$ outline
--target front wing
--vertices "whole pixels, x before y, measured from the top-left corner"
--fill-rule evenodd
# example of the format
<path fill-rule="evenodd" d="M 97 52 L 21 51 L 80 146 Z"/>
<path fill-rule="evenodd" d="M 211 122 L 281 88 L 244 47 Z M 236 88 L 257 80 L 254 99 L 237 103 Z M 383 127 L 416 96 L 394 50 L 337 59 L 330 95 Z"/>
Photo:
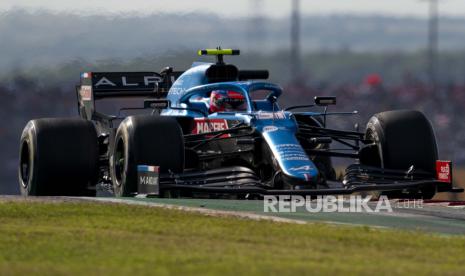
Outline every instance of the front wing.
<path fill-rule="evenodd" d="M 159 187 L 161 196 L 166 191 L 176 191 L 185 193 L 217 195 L 223 194 L 244 195 L 295 195 L 306 196 L 329 195 L 345 195 L 357 192 L 419 190 L 433 187 L 439 192 L 463 192 L 462 188 L 454 188 L 451 183 L 447 183 L 437 180 L 434 176 L 421 172 L 407 172 L 399 170 L 388 170 L 361 165 L 355 164 L 348 167 L 343 181 L 327 181 L 324 186 L 320 185 L 316 187 L 301 189 L 277 189 L 272 180 L 264 181 L 257 176 L 251 169 L 244 167 L 229 167 L 204 171 L 188 171 L 181 174 L 176 174 L 172 173 L 159 175 Z"/>

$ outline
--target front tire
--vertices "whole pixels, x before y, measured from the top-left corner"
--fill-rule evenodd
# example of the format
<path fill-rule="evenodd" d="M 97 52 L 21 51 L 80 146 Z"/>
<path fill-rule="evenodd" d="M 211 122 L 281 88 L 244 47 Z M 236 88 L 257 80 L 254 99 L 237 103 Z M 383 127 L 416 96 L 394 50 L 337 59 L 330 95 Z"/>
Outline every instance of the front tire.
<path fill-rule="evenodd" d="M 137 165 L 148 165 L 159 166 L 161 172 L 182 172 L 184 167 L 184 140 L 182 131 L 176 120 L 168 117 L 140 115 L 127 117 L 120 125 L 117 130 L 110 160 L 110 171 L 113 184 L 114 192 L 116 196 L 132 196 L 137 193 Z"/>
<path fill-rule="evenodd" d="M 438 153 L 436 141 L 433 129 L 430 123 L 422 112 L 410 110 L 399 110 L 395 111 L 389 111 L 376 114 L 368 121 L 366 132 L 366 139 L 374 141 L 377 146 L 377 154 L 373 155 L 367 160 L 361 160 L 362 164 L 377 166 L 388 169 L 408 170 L 413 165 L 416 170 L 420 170 L 435 175 L 435 163 L 438 158 Z M 435 195 L 436 191 L 435 187 L 430 187 L 415 191 L 409 191 L 408 194 L 395 191 L 382 193 L 391 197 L 400 198 L 417 198 L 430 199 Z"/>

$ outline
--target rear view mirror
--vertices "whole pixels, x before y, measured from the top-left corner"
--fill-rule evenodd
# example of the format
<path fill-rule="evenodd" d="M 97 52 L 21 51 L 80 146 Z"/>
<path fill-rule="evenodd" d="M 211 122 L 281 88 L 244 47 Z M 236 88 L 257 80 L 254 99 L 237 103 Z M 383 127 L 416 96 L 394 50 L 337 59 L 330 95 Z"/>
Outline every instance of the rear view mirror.
<path fill-rule="evenodd" d="M 160 110 L 163 109 L 169 108 L 170 106 L 171 105 L 169 100 L 163 99 L 150 99 L 148 100 L 144 100 L 144 108 L 151 108 Z"/>
<path fill-rule="evenodd" d="M 324 106 L 335 105 L 336 103 L 336 97 L 334 96 L 316 96 L 314 99 L 315 104 L 318 106 Z"/>

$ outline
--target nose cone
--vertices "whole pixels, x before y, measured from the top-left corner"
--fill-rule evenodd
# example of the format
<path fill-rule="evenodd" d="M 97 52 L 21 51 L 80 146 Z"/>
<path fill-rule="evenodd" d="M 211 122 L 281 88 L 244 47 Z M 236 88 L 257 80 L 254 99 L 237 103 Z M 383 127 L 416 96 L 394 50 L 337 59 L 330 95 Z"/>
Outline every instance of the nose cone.
<path fill-rule="evenodd" d="M 299 166 L 295 166 L 288 168 L 282 170 L 285 176 L 285 181 L 291 184 L 295 184 L 295 185 L 299 184 L 303 185 L 308 184 L 312 184 L 317 182 L 318 174 L 317 168 L 312 167 L 313 163 L 310 159 L 307 164 L 308 165 Z"/>
<path fill-rule="evenodd" d="M 262 129 L 262 135 L 270 148 L 284 176 L 284 181 L 292 185 L 303 185 L 316 184 L 318 179 L 318 170 L 313 162 L 311 161 L 295 136 L 295 132 L 292 128 L 288 128 L 283 126 L 267 126 Z"/>

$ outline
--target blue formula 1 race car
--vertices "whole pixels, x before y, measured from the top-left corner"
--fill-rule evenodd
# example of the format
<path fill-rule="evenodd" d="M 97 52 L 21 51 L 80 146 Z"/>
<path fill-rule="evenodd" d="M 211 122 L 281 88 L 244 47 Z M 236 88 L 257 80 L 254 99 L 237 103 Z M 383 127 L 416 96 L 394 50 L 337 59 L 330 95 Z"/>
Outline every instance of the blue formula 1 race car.
<path fill-rule="evenodd" d="M 190 69 L 180 73 L 167 66 L 161 73 L 147 72 L 94 72 L 81 74 L 81 84 L 76 89 L 80 118 L 37 119 L 29 122 L 22 133 L 20 147 L 19 182 L 22 195 L 58 195 L 93 196 L 100 187 L 112 191 L 116 196 L 155 195 L 162 197 L 207 197 L 256 198 L 265 195 L 306 195 L 349 194 L 354 192 L 377 191 L 399 198 L 431 198 L 438 192 L 461 192 L 452 186 L 451 161 L 439 161 L 435 137 L 431 124 L 421 112 L 408 110 L 390 111 L 378 113 L 369 120 L 365 132 L 338 130 L 326 127 L 326 117 L 347 114 L 327 111 L 327 107 L 336 103 L 335 97 L 314 97 L 311 104 L 280 109 L 276 100 L 284 93 L 280 86 L 265 81 L 268 77 L 267 70 L 242 70 L 223 61 L 223 55 L 238 55 L 239 51 L 218 48 L 198 51 L 202 55 L 215 55 L 217 63 L 194 63 Z M 107 115 L 96 110 L 102 99 L 127 99 L 116 115 Z M 354 159 L 338 179 L 331 161 L 332 157 Z M 324 107 L 324 112 L 301 111 L 316 106 Z M 134 97 L 141 99 L 138 106 L 128 106 Z M 331 144 L 343 145 L 346 149 L 332 150 Z M 138 115 L 121 115 L 131 111 Z"/>

